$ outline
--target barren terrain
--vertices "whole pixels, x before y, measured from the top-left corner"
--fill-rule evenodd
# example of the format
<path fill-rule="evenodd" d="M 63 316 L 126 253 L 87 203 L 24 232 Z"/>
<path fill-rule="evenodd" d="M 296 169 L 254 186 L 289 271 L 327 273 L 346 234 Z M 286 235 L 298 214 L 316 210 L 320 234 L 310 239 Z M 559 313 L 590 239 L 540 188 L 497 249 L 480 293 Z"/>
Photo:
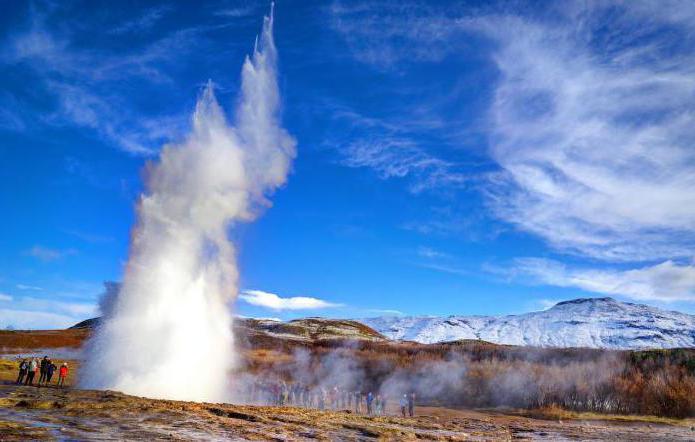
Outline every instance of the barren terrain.
<path fill-rule="evenodd" d="M 416 418 L 405 418 L 393 416 L 369 417 L 345 411 L 328 412 L 294 407 L 267 407 L 196 403 L 138 398 L 114 392 L 89 391 L 51 388 L 19 387 L 4 385 L 0 389 L 0 439 L 5 440 L 238 440 L 369 440 L 374 439 L 397 440 L 555 440 L 692 440 L 695 434 L 689 426 L 633 422 L 534 419 L 500 412 L 420 407 Z"/>
<path fill-rule="evenodd" d="M 109 391 L 90 391 L 50 386 L 38 388 L 13 385 L 19 355 L 47 353 L 56 362 L 68 361 L 71 368 L 68 386 L 73 386 L 79 373 L 79 360 L 71 359 L 90 332 L 89 328 L 62 331 L 0 332 L 0 343 L 4 356 L 0 363 L 0 440 L 352 440 L 553 440 L 695 440 L 695 420 L 633 415 L 620 415 L 570 411 L 557 407 L 540 407 L 533 409 L 497 408 L 491 409 L 456 406 L 417 406 L 415 418 L 400 418 L 395 400 L 391 401 L 385 416 L 371 417 L 344 410 L 323 411 L 298 407 L 258 406 L 185 402 L 140 398 Z M 380 375 L 372 369 L 388 361 L 395 367 L 435 358 L 439 354 L 462 348 L 484 361 L 490 351 L 504 360 L 515 357 L 515 352 L 526 353 L 522 348 L 492 346 L 484 343 L 461 343 L 439 346 L 385 342 L 377 335 L 349 324 L 325 324 L 313 320 L 280 329 L 272 324 L 242 323 L 244 330 L 237 329 L 240 354 L 244 356 L 246 370 L 275 373 L 290 380 L 297 348 L 315 355 L 333 354 L 334 348 L 347 348 L 353 359 L 360 362 L 374 380 Z M 341 344 L 336 338 L 345 333 L 351 338 L 364 335 L 363 344 Z M 550 354 L 557 359 L 568 351 L 558 350 Z M 569 350 L 569 357 L 578 357 Z"/>

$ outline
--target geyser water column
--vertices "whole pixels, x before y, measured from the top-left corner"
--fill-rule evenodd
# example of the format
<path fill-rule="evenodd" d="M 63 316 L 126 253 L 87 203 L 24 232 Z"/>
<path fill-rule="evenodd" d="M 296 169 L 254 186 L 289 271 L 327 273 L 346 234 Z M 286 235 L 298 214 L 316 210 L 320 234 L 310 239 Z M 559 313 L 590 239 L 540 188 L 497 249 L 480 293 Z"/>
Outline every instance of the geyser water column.
<path fill-rule="evenodd" d="M 80 373 L 82 386 L 86 388 L 111 389 L 148 397 L 203 401 L 224 401 L 229 399 L 229 373 L 234 364 L 230 306 L 237 293 L 237 272 L 234 247 L 228 239 L 228 229 L 236 223 L 252 220 L 259 209 L 268 205 L 267 195 L 285 182 L 295 151 L 295 141 L 280 127 L 278 114 L 280 99 L 276 76 L 276 51 L 272 35 L 273 19 L 272 14 L 265 18 L 262 33 L 251 57 L 244 61 L 241 76 L 241 90 L 233 124 L 229 124 L 214 95 L 212 84 L 208 84 L 199 99 L 193 117 L 192 132 L 182 143 L 163 147 L 158 162 L 149 166 L 146 188 L 137 208 L 137 224 L 133 230 L 130 254 L 120 292 L 95 335 L 87 344 L 87 359 Z"/>

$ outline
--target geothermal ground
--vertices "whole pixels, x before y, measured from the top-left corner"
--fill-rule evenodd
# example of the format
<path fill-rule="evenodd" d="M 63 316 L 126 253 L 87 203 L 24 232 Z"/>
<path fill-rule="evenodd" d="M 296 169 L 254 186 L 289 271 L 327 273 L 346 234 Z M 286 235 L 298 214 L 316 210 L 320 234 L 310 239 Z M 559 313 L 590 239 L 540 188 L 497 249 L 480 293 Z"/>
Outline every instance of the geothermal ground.
<path fill-rule="evenodd" d="M 416 418 L 404 418 L 392 416 L 368 417 L 345 411 L 328 412 L 292 407 L 268 407 L 197 403 L 146 399 L 110 392 L 49 388 L 19 387 L 6 384 L 0 387 L 0 440 L 278 440 L 447 440 L 451 441 L 478 440 L 692 440 L 695 434 L 685 421 L 678 424 L 600 420 L 585 420 L 568 417 L 539 419 L 493 411 L 458 410 L 434 407 L 419 407 Z"/>
<path fill-rule="evenodd" d="M 18 353 L 53 356 L 56 361 L 68 360 L 71 370 L 67 385 L 73 386 L 80 367 L 77 348 L 90 332 L 88 328 L 60 331 L 0 332 L 0 345 L 5 353 L 0 363 L 0 440 L 318 440 L 539 440 L 693 440 L 695 436 L 695 420 L 569 412 L 558 409 L 515 410 L 507 408 L 489 409 L 463 409 L 440 407 L 417 407 L 415 418 L 399 418 L 395 402 L 390 405 L 386 416 L 370 417 L 353 413 L 347 410 L 323 411 L 293 407 L 252 406 L 156 400 L 129 396 L 117 392 L 18 386 L 14 385 Z M 272 329 L 269 336 L 266 324 L 247 323 L 245 336 L 256 343 L 246 350 L 257 359 L 279 358 L 278 353 L 269 351 L 270 346 L 279 348 L 278 335 L 285 336 L 280 342 L 288 345 L 287 335 L 303 337 L 307 333 L 336 334 L 337 330 L 353 336 L 351 324 L 320 324 L 310 321 L 293 325 L 294 329 Z M 195 375 L 195 363 L 187 369 L 182 369 L 179 378 L 183 383 L 186 377 Z M 367 330 L 362 330 L 365 339 L 377 339 Z"/>

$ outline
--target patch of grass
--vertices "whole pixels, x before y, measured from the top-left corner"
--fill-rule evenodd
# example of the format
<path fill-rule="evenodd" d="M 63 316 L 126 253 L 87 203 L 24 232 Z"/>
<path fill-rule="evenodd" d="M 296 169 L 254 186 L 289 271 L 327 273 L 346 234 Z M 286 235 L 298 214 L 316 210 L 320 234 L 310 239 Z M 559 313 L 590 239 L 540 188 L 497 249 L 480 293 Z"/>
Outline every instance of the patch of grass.
<path fill-rule="evenodd" d="M 645 423 L 672 425 L 691 427 L 695 425 L 695 419 L 688 418 L 684 419 L 644 415 L 628 415 L 612 414 L 592 412 L 580 412 L 567 410 L 557 406 L 550 406 L 537 409 L 525 410 L 517 410 L 511 413 L 527 417 L 549 420 L 581 420 L 604 421 L 622 422 Z"/>

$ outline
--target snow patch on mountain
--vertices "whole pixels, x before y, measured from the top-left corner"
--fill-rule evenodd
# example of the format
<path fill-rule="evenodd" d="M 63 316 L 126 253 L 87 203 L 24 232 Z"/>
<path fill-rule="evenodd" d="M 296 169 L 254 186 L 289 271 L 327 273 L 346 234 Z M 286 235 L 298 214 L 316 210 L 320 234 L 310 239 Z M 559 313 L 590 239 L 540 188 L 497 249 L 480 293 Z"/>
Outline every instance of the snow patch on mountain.
<path fill-rule="evenodd" d="M 427 316 L 413 317 L 385 316 L 358 320 L 390 339 L 432 343 L 468 339 L 477 339 L 500 344 L 547 347 L 580 347 L 620 349 L 695 347 L 695 316 L 673 311 L 668 311 L 644 305 L 617 301 L 611 298 L 583 298 L 559 303 L 547 310 L 517 315 L 499 316 L 464 316 L 456 315 L 447 317 Z"/>

